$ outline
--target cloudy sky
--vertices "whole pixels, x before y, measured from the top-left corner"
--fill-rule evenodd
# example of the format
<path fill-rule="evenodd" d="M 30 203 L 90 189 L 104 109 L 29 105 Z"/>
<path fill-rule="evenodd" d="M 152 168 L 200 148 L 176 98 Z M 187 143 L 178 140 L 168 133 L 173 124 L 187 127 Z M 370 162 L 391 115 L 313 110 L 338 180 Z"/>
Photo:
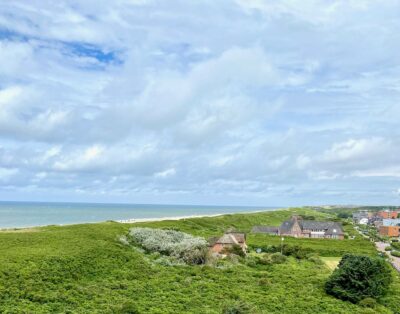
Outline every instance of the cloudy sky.
<path fill-rule="evenodd" d="M 0 200 L 82 201 L 152 203 L 265 205 L 326 204 L 400 204 L 400 0 L 277 1 L 247 0 L 161 1 L 151 0 L 19 1 L 0 0 Z"/>

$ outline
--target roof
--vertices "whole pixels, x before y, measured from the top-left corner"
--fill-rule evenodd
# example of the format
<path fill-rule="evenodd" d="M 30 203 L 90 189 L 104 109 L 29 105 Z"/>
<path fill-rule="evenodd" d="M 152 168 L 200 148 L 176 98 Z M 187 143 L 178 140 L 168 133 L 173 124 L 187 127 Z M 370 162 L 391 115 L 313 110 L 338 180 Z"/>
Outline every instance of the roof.
<path fill-rule="evenodd" d="M 337 222 L 328 221 L 324 221 L 306 220 L 298 219 L 296 217 L 289 220 L 285 221 L 281 224 L 280 229 L 280 233 L 283 234 L 290 233 L 293 226 L 296 221 L 298 222 L 302 230 L 324 230 L 327 235 L 344 235 L 343 229 L 341 224 Z"/>
<path fill-rule="evenodd" d="M 277 234 L 279 233 L 279 229 L 278 227 L 270 226 L 265 226 L 259 225 L 261 226 L 254 226 L 251 231 L 253 233 L 260 233 Z"/>
<path fill-rule="evenodd" d="M 217 239 L 214 243 L 215 244 L 238 244 L 245 243 L 246 238 L 246 234 L 241 232 L 226 232 L 223 236 Z"/>
<path fill-rule="evenodd" d="M 291 230 L 293 226 L 295 221 L 293 220 L 295 219 L 291 219 L 291 220 L 284 221 L 281 225 L 279 229 L 281 234 L 290 233 Z"/>
<path fill-rule="evenodd" d="M 225 234 L 214 243 L 216 244 L 239 244 L 239 243 L 236 238 L 233 234 Z"/>

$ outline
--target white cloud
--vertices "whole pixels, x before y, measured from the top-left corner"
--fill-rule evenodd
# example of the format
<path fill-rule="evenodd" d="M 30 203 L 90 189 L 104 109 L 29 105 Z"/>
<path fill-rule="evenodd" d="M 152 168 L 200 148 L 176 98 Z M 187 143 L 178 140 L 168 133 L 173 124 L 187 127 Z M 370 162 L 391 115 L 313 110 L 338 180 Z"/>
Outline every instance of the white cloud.
<path fill-rule="evenodd" d="M 192 3 L 184 0 L 167 3 L 152 1 L 62 1 L 55 3 L 17 1 L 0 3 L 0 26 L 3 30 L 0 41 L 0 168 L 17 170 L 13 173 L 7 170 L 7 189 L 15 191 L 15 199 L 23 189 L 32 194 L 54 189 L 60 197 L 68 194 L 71 199 L 93 195 L 114 200 L 125 194 L 127 201 L 139 202 L 157 195 L 170 202 L 256 202 L 274 203 L 289 202 L 337 201 L 339 196 L 351 201 L 385 199 L 397 186 L 399 156 L 398 129 L 400 92 L 398 53 L 399 4 L 395 1 L 312 1 L 304 3 L 289 0 L 270 2 L 254 0 Z"/>

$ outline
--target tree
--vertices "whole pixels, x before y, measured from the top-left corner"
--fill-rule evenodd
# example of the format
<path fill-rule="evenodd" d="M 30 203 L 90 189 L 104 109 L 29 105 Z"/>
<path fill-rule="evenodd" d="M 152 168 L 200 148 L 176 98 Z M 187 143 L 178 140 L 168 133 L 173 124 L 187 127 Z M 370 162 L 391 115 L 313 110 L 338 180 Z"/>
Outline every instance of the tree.
<path fill-rule="evenodd" d="M 325 288 L 327 293 L 343 300 L 347 300 L 356 303 L 366 298 L 378 298 L 386 293 L 391 282 L 392 278 L 390 266 L 381 258 L 373 258 L 366 256 L 360 256 L 348 254 L 343 256 L 337 269 L 332 274 L 326 283 Z"/>

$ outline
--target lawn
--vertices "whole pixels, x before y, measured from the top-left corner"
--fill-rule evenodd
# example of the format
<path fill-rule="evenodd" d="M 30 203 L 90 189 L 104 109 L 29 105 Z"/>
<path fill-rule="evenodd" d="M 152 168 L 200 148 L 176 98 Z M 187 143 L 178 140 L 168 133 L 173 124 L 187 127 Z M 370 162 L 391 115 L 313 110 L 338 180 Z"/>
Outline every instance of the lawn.
<path fill-rule="evenodd" d="M 374 310 L 338 300 L 324 293 L 324 284 L 331 271 L 326 265 L 306 260 L 297 260 L 291 257 L 284 264 L 270 265 L 256 265 L 245 262 L 226 264 L 222 267 L 200 266 L 165 266 L 155 262 L 153 258 L 135 249 L 125 246 L 118 241 L 119 236 L 126 234 L 131 225 L 108 222 L 96 224 L 86 224 L 60 227 L 52 226 L 20 232 L 0 232 L 0 313 L 7 313 L 221 313 L 226 306 L 239 301 L 250 305 L 254 313 L 400 313 L 400 287 L 398 277 L 393 284 L 390 294 L 382 300 L 382 305 Z M 299 209 L 262 213 L 203 218 L 134 224 L 157 228 L 170 228 L 206 237 L 218 235 L 231 226 L 248 232 L 254 224 L 277 225 L 295 212 L 326 218 L 325 214 Z M 329 241 L 293 239 L 286 239 L 287 243 L 305 246 L 324 256 L 333 251 L 337 258 L 347 252 L 356 252 L 371 255 L 377 254 L 366 240 Z M 267 245 L 279 242 L 279 237 L 249 235 L 249 242 L 252 246 L 260 244 Z"/>
<path fill-rule="evenodd" d="M 333 271 L 338 265 L 340 261 L 340 258 L 336 257 L 321 257 L 322 261 L 326 264 L 329 269 Z"/>

